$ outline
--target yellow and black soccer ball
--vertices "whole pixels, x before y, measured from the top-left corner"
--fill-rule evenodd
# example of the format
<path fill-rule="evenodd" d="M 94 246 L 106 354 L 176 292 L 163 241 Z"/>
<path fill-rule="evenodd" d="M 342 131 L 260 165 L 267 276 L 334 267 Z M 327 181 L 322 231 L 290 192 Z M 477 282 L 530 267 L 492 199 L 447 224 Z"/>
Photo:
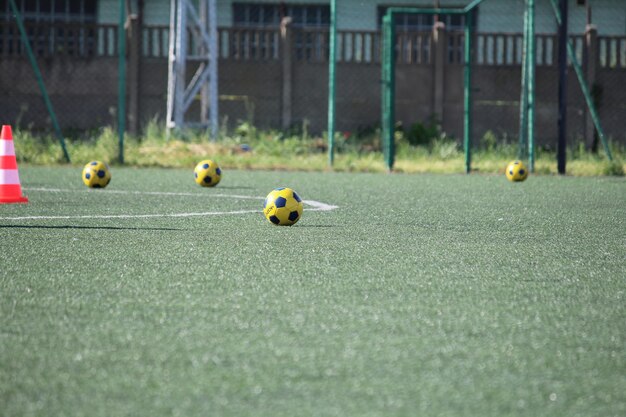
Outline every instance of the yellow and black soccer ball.
<path fill-rule="evenodd" d="M 526 167 L 522 161 L 516 160 L 509 163 L 506 169 L 506 176 L 509 181 L 517 182 L 526 180 L 528 176 L 528 171 Z"/>
<path fill-rule="evenodd" d="M 290 226 L 298 222 L 302 215 L 303 211 L 303 205 L 302 200 L 292 188 L 277 188 L 270 192 L 265 199 L 263 211 L 265 216 L 270 223 L 280 226 Z"/>
<path fill-rule="evenodd" d="M 211 160 L 203 160 L 196 165 L 194 172 L 195 182 L 200 185 L 204 187 L 214 187 L 220 182 L 221 178 L 222 172 L 218 164 Z"/>
<path fill-rule="evenodd" d="M 83 183 L 87 186 L 91 188 L 104 188 L 110 183 L 111 177 L 111 173 L 108 165 L 100 161 L 91 161 L 84 166 L 82 173 L 82 177 Z"/>

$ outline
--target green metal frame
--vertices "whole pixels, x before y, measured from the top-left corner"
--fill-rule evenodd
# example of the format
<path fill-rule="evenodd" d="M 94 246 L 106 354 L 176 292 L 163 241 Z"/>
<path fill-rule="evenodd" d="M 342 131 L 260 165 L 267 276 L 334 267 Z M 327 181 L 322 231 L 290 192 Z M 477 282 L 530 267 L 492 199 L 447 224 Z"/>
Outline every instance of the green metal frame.
<path fill-rule="evenodd" d="M 573 45 L 569 39 L 567 41 L 567 53 L 578 79 L 580 87 L 586 102 L 589 111 L 595 127 L 609 161 L 613 161 L 613 159 L 608 142 L 601 125 L 600 120 L 591 95 L 588 88 L 582 69 L 577 59 Z M 560 26 L 562 18 L 559 8 L 555 0 L 550 0 L 557 22 Z"/>
<path fill-rule="evenodd" d="M 126 127 L 126 33 L 125 29 L 126 19 L 126 15 L 125 0 L 119 0 L 119 6 L 118 49 L 118 126 L 119 148 L 119 163 L 124 165 L 124 138 Z"/>
<path fill-rule="evenodd" d="M 535 31 L 535 0 L 525 0 L 523 41 L 522 56 L 522 74 L 520 104 L 520 121 L 519 140 L 518 159 L 524 159 L 528 158 L 529 172 L 534 172 L 535 158 L 535 89 L 536 44 Z"/>
<path fill-rule="evenodd" d="M 27 53 L 28 58 L 35 74 L 36 79 L 54 128 L 57 137 L 61 145 L 64 157 L 67 162 L 71 162 L 64 138 L 62 133 L 55 113 L 44 83 L 42 75 L 29 42 L 28 37 L 19 10 L 16 5 L 15 0 L 9 0 L 12 11 L 15 16 L 16 20 L 23 44 Z"/>
<path fill-rule="evenodd" d="M 464 38 L 464 55 L 465 59 L 464 68 L 464 139 L 463 139 L 465 154 L 465 173 L 471 173 L 471 164 L 472 152 L 471 154 L 472 142 L 471 134 L 472 130 L 472 122 L 471 117 L 472 113 L 471 100 L 471 78 L 472 74 L 471 67 L 472 36 L 473 30 L 472 14 L 468 12 L 466 15 L 466 20 Z"/>
<path fill-rule="evenodd" d="M 535 137 L 534 133 L 535 127 L 535 78 L 536 56 L 535 17 L 535 0 L 527 0 L 528 17 L 527 68 L 527 73 L 528 81 L 527 85 L 528 97 L 527 104 L 528 116 L 527 121 L 529 168 L 530 172 L 534 172 L 535 164 Z"/>
<path fill-rule="evenodd" d="M 383 18 L 383 40 L 382 115 L 382 130 L 383 148 L 386 164 L 389 171 L 393 170 L 395 155 L 394 133 L 395 115 L 394 101 L 395 79 L 395 69 L 394 26 L 393 21 L 394 15 L 400 13 L 423 14 L 437 14 L 462 15 L 466 16 L 464 51 L 465 60 L 464 69 L 464 132 L 463 139 L 465 155 L 465 170 L 468 174 L 471 170 L 471 155 L 472 140 L 471 131 L 472 127 L 471 120 L 471 76 L 473 24 L 471 12 L 484 0 L 475 0 L 463 9 L 395 7 L 389 8 Z"/>
<path fill-rule="evenodd" d="M 528 8 L 525 6 L 523 18 L 523 38 L 521 70 L 520 109 L 519 142 L 517 159 L 525 159 L 527 155 L 527 140 L 526 136 L 527 132 L 528 114 L 528 63 L 529 59 L 528 54 L 529 25 Z"/>
<path fill-rule="evenodd" d="M 329 164 L 332 168 L 334 162 L 335 144 L 334 135 L 335 137 L 335 95 L 336 63 L 336 38 L 337 30 L 336 7 L 336 0 L 331 0 L 330 5 L 330 25 L 329 48 L 329 85 L 328 108 L 328 152 Z"/>
<path fill-rule="evenodd" d="M 393 98 L 393 93 L 395 90 L 395 74 L 394 67 L 393 48 L 385 45 L 392 45 L 395 37 L 395 31 L 391 16 L 385 15 L 383 19 L 383 58 L 382 76 L 383 94 L 381 95 L 382 103 L 382 129 L 383 141 L 382 145 L 384 157 L 388 170 L 392 171 L 395 160 L 395 143 L 394 139 L 395 127 L 395 104 Z"/>

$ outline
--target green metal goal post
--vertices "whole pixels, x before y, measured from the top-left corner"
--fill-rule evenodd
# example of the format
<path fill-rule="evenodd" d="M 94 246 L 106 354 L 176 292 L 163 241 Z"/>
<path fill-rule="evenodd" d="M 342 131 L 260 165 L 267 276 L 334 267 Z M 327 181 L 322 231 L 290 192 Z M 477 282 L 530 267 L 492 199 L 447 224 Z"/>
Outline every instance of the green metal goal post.
<path fill-rule="evenodd" d="M 472 71 L 472 58 L 474 26 L 472 13 L 483 0 L 475 0 L 462 8 L 441 8 L 395 7 L 389 8 L 383 18 L 382 57 L 382 94 L 381 113 L 383 149 L 386 165 L 389 171 L 393 170 L 395 159 L 394 131 L 395 123 L 395 36 L 394 15 L 399 14 L 460 15 L 465 16 L 464 36 L 463 117 L 463 143 L 465 158 L 465 173 L 471 172 L 472 164 L 472 100 L 471 93 Z M 535 10 L 536 0 L 525 0 L 523 33 L 519 144 L 518 159 L 528 159 L 530 172 L 534 171 L 535 155 L 535 67 L 536 63 L 535 32 Z M 584 98 L 608 159 L 613 159 L 588 87 L 570 40 L 567 39 L 567 54 L 578 80 Z M 556 21 L 560 24 L 562 18 L 556 5 L 556 0 L 547 0 L 552 4 Z"/>
<path fill-rule="evenodd" d="M 484 0 L 475 0 L 463 8 L 430 8 L 390 7 L 383 18 L 383 48 L 382 87 L 382 103 L 381 110 L 383 149 L 386 165 L 389 171 L 393 170 L 395 159 L 394 128 L 395 124 L 395 109 L 394 105 L 395 91 L 395 62 L 394 45 L 395 37 L 394 16 L 399 13 L 408 14 L 453 15 L 465 15 L 464 38 L 464 94 L 463 139 L 465 154 L 465 171 L 470 173 L 471 167 L 471 93 L 470 89 L 471 79 L 471 56 L 473 27 L 472 20 L 472 11 Z"/>

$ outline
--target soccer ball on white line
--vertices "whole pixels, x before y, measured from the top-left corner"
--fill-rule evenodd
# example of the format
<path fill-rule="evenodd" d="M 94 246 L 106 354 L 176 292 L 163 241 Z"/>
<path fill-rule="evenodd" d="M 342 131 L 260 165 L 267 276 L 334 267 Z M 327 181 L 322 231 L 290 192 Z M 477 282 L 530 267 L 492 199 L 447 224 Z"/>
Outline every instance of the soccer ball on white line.
<path fill-rule="evenodd" d="M 264 202 L 263 212 L 268 221 L 274 225 L 283 226 L 290 226 L 298 222 L 302 215 L 303 211 L 303 204 L 301 199 L 295 191 L 290 188 L 282 187 L 275 189 L 268 194 Z"/>

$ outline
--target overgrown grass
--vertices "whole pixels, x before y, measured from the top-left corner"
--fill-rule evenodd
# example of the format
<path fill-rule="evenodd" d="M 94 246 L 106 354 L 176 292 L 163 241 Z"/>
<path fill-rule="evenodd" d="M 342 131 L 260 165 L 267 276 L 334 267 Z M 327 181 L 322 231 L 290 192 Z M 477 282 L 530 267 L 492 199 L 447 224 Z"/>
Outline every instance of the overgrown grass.
<path fill-rule="evenodd" d="M 222 132 L 220 139 L 214 142 L 209 141 L 205 133 L 192 131 L 167 136 L 165 129 L 157 123 L 149 123 L 141 137 L 127 137 L 125 141 L 125 163 L 134 166 L 153 167 L 193 167 L 200 159 L 214 158 L 225 168 L 250 169 L 269 169 L 319 171 L 329 170 L 326 137 L 309 136 L 306 127 L 288 132 L 271 130 L 262 131 L 245 122 L 231 132 Z M 396 134 L 397 151 L 395 171 L 409 173 L 458 173 L 464 171 L 464 153 L 458 141 L 436 131 L 432 126 L 419 129 L 413 126 L 405 131 L 399 128 Z M 333 170 L 348 172 L 386 172 L 378 130 L 372 129 L 354 133 L 336 133 L 336 153 Z M 608 161 L 603 152 L 590 153 L 582 145 L 568 150 L 567 173 L 574 176 L 623 176 L 626 169 L 626 147 L 612 143 L 613 162 Z M 99 131 L 66 141 L 73 164 L 80 165 L 96 158 L 115 165 L 119 159 L 119 148 L 117 134 L 111 127 L 105 127 Z M 506 138 L 498 138 L 489 131 L 480 141 L 480 146 L 473 150 L 472 167 L 475 172 L 495 174 L 502 173 L 508 162 L 517 156 L 517 143 Z M 61 148 L 53 136 L 34 134 L 27 130 L 16 130 L 16 144 L 17 160 L 36 165 L 52 165 L 64 162 Z M 536 155 L 535 174 L 557 174 L 555 151 L 540 148 Z"/>

